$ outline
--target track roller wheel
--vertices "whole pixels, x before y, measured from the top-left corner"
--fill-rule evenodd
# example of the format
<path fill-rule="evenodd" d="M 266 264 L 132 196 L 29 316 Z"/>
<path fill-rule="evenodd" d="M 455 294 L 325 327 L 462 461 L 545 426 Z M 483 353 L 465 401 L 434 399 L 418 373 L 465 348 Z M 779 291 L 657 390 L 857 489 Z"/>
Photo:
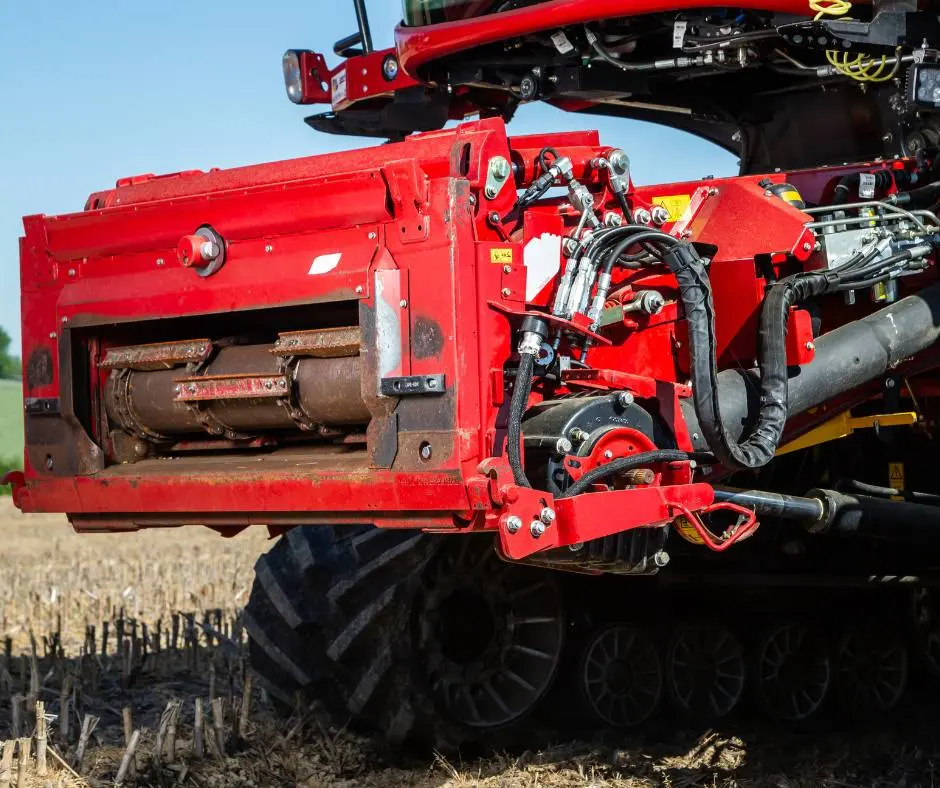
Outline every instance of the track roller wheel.
<path fill-rule="evenodd" d="M 768 630 L 758 643 L 755 676 L 758 701 L 764 712 L 773 718 L 788 722 L 802 722 L 808 720 L 822 707 L 828 696 L 832 675 L 828 644 L 805 623 L 785 623 Z"/>
<path fill-rule="evenodd" d="M 458 549 L 443 552 L 425 574 L 415 612 L 418 633 L 416 646 L 437 701 L 452 719 L 473 729 L 488 729 L 504 726 L 524 716 L 547 691 L 554 678 L 562 653 L 565 627 L 560 592 L 551 574 L 504 563 L 492 549 L 482 551 L 471 548 L 472 537 L 459 537 Z"/>
<path fill-rule="evenodd" d="M 667 651 L 665 668 L 667 685 L 673 701 L 682 713 L 696 719 L 713 720 L 726 716 L 738 705 L 744 693 L 746 674 L 744 650 L 740 641 L 728 627 L 719 622 L 687 622 L 679 625 L 674 633 Z"/>
<path fill-rule="evenodd" d="M 907 646 L 900 632 L 886 629 L 855 627 L 843 634 L 838 643 L 836 652 L 837 682 L 837 699 L 840 709 L 853 718 L 868 719 L 894 708 L 900 700 L 906 687 L 908 675 L 908 653 Z"/>
<path fill-rule="evenodd" d="M 565 628 L 560 592 L 551 573 L 499 561 L 490 536 L 442 536 L 395 529 L 317 526 L 295 528 L 287 532 L 256 564 L 256 577 L 244 615 L 253 669 L 272 696 L 289 709 L 295 706 L 298 691 L 307 701 L 316 701 L 338 728 L 352 723 L 387 743 L 410 743 L 448 748 L 472 741 L 487 744 L 486 733 L 506 726 L 531 710 L 548 691 L 561 657 Z"/>
<path fill-rule="evenodd" d="M 663 690 L 663 673 L 659 650 L 653 638 L 637 625 L 628 623 L 608 625 L 592 635 L 584 651 L 581 667 L 581 690 L 588 709 L 600 722 L 616 727 L 624 728 L 637 726 L 647 721 L 658 710 Z"/>

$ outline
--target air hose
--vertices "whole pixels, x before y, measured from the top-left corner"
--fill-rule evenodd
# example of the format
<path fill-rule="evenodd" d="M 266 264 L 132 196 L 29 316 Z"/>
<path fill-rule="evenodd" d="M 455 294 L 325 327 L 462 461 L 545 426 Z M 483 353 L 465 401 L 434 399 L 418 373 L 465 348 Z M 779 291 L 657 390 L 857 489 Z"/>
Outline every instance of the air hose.
<path fill-rule="evenodd" d="M 567 498 L 583 493 L 595 484 L 611 476 L 653 464 L 667 462 L 679 462 L 691 460 L 706 464 L 715 462 L 714 456 L 708 453 L 692 453 L 679 450 L 665 449 L 644 452 L 615 459 L 584 474 L 581 478 L 562 493 L 555 497 L 560 498 Z"/>

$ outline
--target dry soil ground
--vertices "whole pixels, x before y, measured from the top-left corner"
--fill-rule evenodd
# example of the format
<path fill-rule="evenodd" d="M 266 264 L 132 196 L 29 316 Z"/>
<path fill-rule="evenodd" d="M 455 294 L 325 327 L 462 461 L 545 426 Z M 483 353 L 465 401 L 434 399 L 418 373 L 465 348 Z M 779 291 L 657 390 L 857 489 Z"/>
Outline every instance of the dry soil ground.
<path fill-rule="evenodd" d="M 65 673 L 84 687 L 82 696 L 73 696 L 79 716 L 90 712 L 101 718 L 81 769 L 86 784 L 62 770 L 41 780 L 30 771 L 24 785 L 111 785 L 122 753 L 120 707 L 131 706 L 142 733 L 137 784 L 217 786 L 420 786 L 424 787 L 567 786 L 829 786 L 833 788 L 940 785 L 940 723 L 929 703 L 913 705 L 887 719 L 851 732 L 827 730 L 824 725 L 802 732 L 761 729 L 745 722 L 727 724 L 719 730 L 667 728 L 654 739 L 608 733 L 583 742 L 562 742 L 541 751 L 506 754 L 468 762 L 433 754 L 392 760 L 347 732 L 326 730 L 313 716 L 278 721 L 256 689 L 249 726 L 229 738 L 227 757 L 219 757 L 207 741 L 205 759 L 192 756 L 194 699 L 218 694 L 228 705 L 233 731 L 244 688 L 238 649 L 219 636 L 213 650 L 202 646 L 197 659 L 183 647 L 124 674 L 119 653 L 80 660 L 55 659 L 57 645 L 48 638 L 59 631 L 65 656 L 79 657 L 88 624 L 98 622 L 97 640 L 102 641 L 101 622 L 123 616 L 148 625 L 151 639 L 159 619 L 166 639 L 174 611 L 219 610 L 227 622 L 247 598 L 254 558 L 269 545 L 261 528 L 226 541 L 208 530 L 186 529 L 115 535 L 75 536 L 61 517 L 24 517 L 14 510 L 9 498 L 0 498 L 0 639 L 9 639 L 12 659 L 0 666 L 0 739 L 11 736 L 7 718 L 19 693 L 29 695 L 29 673 L 30 631 L 38 638 L 37 694 L 55 714 Z M 169 697 L 183 700 L 175 762 L 158 765 L 151 760 L 160 713 Z M 66 759 L 76 743 L 59 743 L 54 732 L 50 735 Z M 229 638 L 237 640 L 237 633 L 226 627 Z"/>

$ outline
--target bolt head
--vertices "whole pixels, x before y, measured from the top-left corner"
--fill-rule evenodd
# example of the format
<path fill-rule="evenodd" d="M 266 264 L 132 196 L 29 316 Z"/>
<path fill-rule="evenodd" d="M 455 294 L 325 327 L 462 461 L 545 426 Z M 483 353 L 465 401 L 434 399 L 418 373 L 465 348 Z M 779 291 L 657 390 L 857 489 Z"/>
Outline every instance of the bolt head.
<path fill-rule="evenodd" d="M 539 518 L 542 523 L 547 526 L 551 524 L 556 518 L 556 513 L 552 508 L 548 507 L 544 507 L 539 514 Z"/>
<path fill-rule="evenodd" d="M 374 232 L 369 232 L 367 238 L 370 240 L 374 240 L 377 238 L 377 234 Z"/>
<path fill-rule="evenodd" d="M 501 295 L 504 297 L 509 297 L 512 293 L 512 292 L 510 288 L 503 288 L 501 291 Z"/>
<path fill-rule="evenodd" d="M 804 242 L 803 247 L 802 245 L 803 251 L 808 252 L 812 250 L 813 249 L 813 245 L 808 242 Z"/>
<path fill-rule="evenodd" d="M 508 274 L 512 273 L 512 266 L 510 265 L 504 265 L 503 268 L 503 273 Z"/>
<path fill-rule="evenodd" d="M 521 529 L 523 524 L 521 518 L 511 514 L 506 520 L 506 529 L 511 534 L 515 534 Z"/>
<path fill-rule="evenodd" d="M 218 244 L 210 240 L 201 245 L 200 253 L 203 259 L 209 261 L 213 260 L 218 257 L 220 250 Z"/>
<path fill-rule="evenodd" d="M 655 205 L 651 211 L 651 218 L 654 224 L 660 226 L 666 223 L 669 219 L 669 211 L 661 205 Z"/>
<path fill-rule="evenodd" d="M 51 455 L 47 455 L 45 459 L 45 468 L 50 471 L 54 470 L 54 460 Z"/>
<path fill-rule="evenodd" d="M 356 294 L 362 294 L 363 292 L 363 288 L 360 284 L 359 286 L 356 286 L 355 291 Z"/>
<path fill-rule="evenodd" d="M 75 277 L 77 271 L 73 268 L 69 268 L 71 269 L 68 269 L 68 276 L 71 277 Z"/>
<path fill-rule="evenodd" d="M 539 521 L 533 521 L 530 525 L 530 532 L 533 538 L 539 539 L 546 531 L 546 526 L 543 522 Z"/>
<path fill-rule="evenodd" d="M 648 225 L 652 220 L 651 212 L 641 207 L 634 212 L 634 221 L 638 224 Z"/>
<path fill-rule="evenodd" d="M 161 257 L 156 259 L 156 264 L 159 268 L 159 266 L 163 266 L 165 263 L 164 258 Z"/>
<path fill-rule="evenodd" d="M 815 348 L 815 343 L 811 341 L 807 341 L 805 344 L 805 349 L 809 351 L 813 351 Z"/>
<path fill-rule="evenodd" d="M 177 386 L 174 386 L 174 393 L 176 394 L 180 394 L 183 388 L 179 385 L 175 385 Z"/>
<path fill-rule="evenodd" d="M 620 406 L 626 408 L 634 403 L 634 396 L 632 393 L 624 391 L 619 393 L 617 397 L 617 401 Z"/>
<path fill-rule="evenodd" d="M 505 180 L 511 172 L 511 165 L 503 156 L 495 156 L 490 162 L 490 169 L 493 176 L 501 180 Z"/>
<path fill-rule="evenodd" d="M 608 460 L 611 460 L 613 457 L 613 452 L 610 450 L 605 450 L 603 454 L 603 457 Z"/>
<path fill-rule="evenodd" d="M 655 565 L 660 568 L 667 566 L 670 560 L 670 556 L 667 552 L 663 550 L 659 550 L 654 554 L 653 559 Z"/>
<path fill-rule="evenodd" d="M 555 445 L 556 453 L 563 455 L 568 454 L 572 449 L 572 442 L 568 438 L 562 437 L 557 440 Z"/>
<path fill-rule="evenodd" d="M 271 244 L 267 244 L 264 248 L 265 253 L 269 253 L 273 252 L 273 247 Z"/>
<path fill-rule="evenodd" d="M 426 460 L 431 459 L 432 455 L 432 448 L 430 444 L 423 444 L 420 448 L 419 452 L 421 459 Z M 520 523 L 521 526 L 521 520 Z"/>
<path fill-rule="evenodd" d="M 406 308 L 408 305 L 408 303 L 406 299 L 401 299 L 398 305 L 402 308 Z"/>

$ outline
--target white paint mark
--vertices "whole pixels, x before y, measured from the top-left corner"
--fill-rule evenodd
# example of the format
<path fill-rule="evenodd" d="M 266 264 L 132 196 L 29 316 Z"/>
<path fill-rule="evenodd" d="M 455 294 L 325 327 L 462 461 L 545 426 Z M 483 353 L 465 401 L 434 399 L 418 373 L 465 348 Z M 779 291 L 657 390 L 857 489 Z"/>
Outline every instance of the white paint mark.
<path fill-rule="evenodd" d="M 326 273 L 336 268 L 341 260 L 342 252 L 337 252 L 318 256 L 313 261 L 308 271 L 308 275 L 317 275 Z"/>
<path fill-rule="evenodd" d="M 561 252 L 562 236 L 550 233 L 543 233 L 540 237 L 531 239 L 523 249 L 524 265 L 526 269 L 526 284 L 525 295 L 526 301 L 532 301 L 539 292 L 551 281 L 556 277 L 561 268 Z"/>

